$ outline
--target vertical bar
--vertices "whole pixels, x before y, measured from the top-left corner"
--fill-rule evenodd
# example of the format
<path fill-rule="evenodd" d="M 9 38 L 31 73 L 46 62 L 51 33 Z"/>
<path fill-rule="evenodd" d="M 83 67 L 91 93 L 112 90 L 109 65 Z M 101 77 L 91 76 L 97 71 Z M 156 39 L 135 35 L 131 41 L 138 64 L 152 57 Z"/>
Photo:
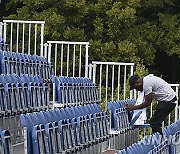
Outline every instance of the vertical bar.
<path fill-rule="evenodd" d="M 4 22 L 4 40 L 6 43 L 6 38 L 7 28 L 7 24 L 8 23 Z"/>
<path fill-rule="evenodd" d="M 55 96 L 56 98 L 55 94 L 56 96 L 55 91 L 55 83 L 53 83 L 53 109 L 55 105 Z"/>
<path fill-rule="evenodd" d="M 35 24 L 35 36 L 34 49 L 34 53 L 36 56 L 37 52 L 36 54 L 36 49 L 37 37 L 37 24 Z M 41 56 L 43 56 L 42 54 Z"/>
<path fill-rule="evenodd" d="M 126 98 L 126 64 L 124 67 L 124 101 Z"/>
<path fill-rule="evenodd" d="M 31 24 L 29 24 L 29 34 L 28 47 L 28 54 L 30 54 L 30 43 L 31 37 L 30 39 L 31 33 Z"/>
<path fill-rule="evenodd" d="M 131 70 L 130 74 L 132 77 L 133 73 L 133 65 L 131 65 Z M 132 99 L 133 94 L 133 90 L 131 90 L 130 93 L 130 99 Z"/>
<path fill-rule="evenodd" d="M 165 124 L 163 120 L 162 125 L 163 129 L 164 128 Z"/>
<path fill-rule="evenodd" d="M 47 52 L 48 44 L 46 42 L 44 45 L 44 57 L 47 58 Z"/>
<path fill-rule="evenodd" d="M 61 73 L 60 71 L 61 75 L 62 77 L 63 65 L 63 44 L 61 44 Z"/>
<path fill-rule="evenodd" d="M 120 87 L 120 67 L 122 66 L 118 65 L 118 99 L 119 101 L 119 97 Z"/>
<path fill-rule="evenodd" d="M 153 103 L 151 103 L 151 108 L 150 113 L 150 117 L 152 117 L 153 105 Z"/>
<path fill-rule="evenodd" d="M 96 80 L 96 64 L 94 64 L 93 67 L 93 82 L 96 83 L 95 78 Z"/>
<path fill-rule="evenodd" d="M 134 99 L 136 99 L 137 95 L 137 91 L 134 89 L 133 91 L 134 95 Z"/>
<path fill-rule="evenodd" d="M 69 44 L 68 44 L 67 57 L 67 75 L 68 77 L 69 67 Z"/>
<path fill-rule="evenodd" d="M 112 100 L 113 102 L 114 94 L 114 64 L 112 67 Z"/>
<path fill-rule="evenodd" d="M 41 24 L 41 54 L 39 55 L 43 56 L 43 43 L 44 39 L 43 41 L 44 37 L 44 24 Z"/>
<path fill-rule="evenodd" d="M 13 23 L 11 23 L 11 28 L 10 41 L 10 50 L 12 53 L 12 48 L 13 36 Z"/>
<path fill-rule="evenodd" d="M 100 92 L 99 97 L 101 103 L 101 97 L 102 89 L 101 91 L 102 83 L 102 64 L 100 64 L 100 83 L 99 81 L 100 88 Z"/>
<path fill-rule="evenodd" d="M 19 39 L 19 23 L 17 23 L 17 35 L 16 48 L 16 53 L 18 53 L 18 49 Z"/>
<path fill-rule="evenodd" d="M 75 43 L 74 45 L 73 58 L 73 78 L 75 75 Z"/>
<path fill-rule="evenodd" d="M 55 75 L 56 77 L 57 64 L 57 42 L 55 45 Z"/>
<path fill-rule="evenodd" d="M 89 78 L 92 79 L 92 69 L 93 65 L 91 64 L 89 64 Z M 80 77 L 80 76 L 79 75 L 79 77 Z"/>
<path fill-rule="evenodd" d="M 49 43 L 49 44 L 48 57 L 48 61 L 51 62 L 51 43 Z"/>
<path fill-rule="evenodd" d="M 4 23 L 0 22 L 0 37 L 3 38 L 3 24 Z"/>
<path fill-rule="evenodd" d="M 88 75 L 88 47 L 90 46 L 86 45 L 85 48 L 86 48 L 86 52 L 85 63 L 85 77 L 89 76 Z"/>
<path fill-rule="evenodd" d="M 178 108 L 179 110 L 179 114 L 180 114 L 180 109 L 179 106 L 178 102 L 179 98 L 179 93 L 178 88 L 179 90 L 179 83 L 177 87 L 176 86 L 177 98 L 177 102 L 176 100 L 177 104 L 177 119 L 179 120 L 180 119 L 180 115 L 179 115 L 179 119 L 178 116 Z"/>
<path fill-rule="evenodd" d="M 23 28 L 22 41 L 22 52 L 24 55 L 24 47 L 25 41 L 24 43 L 25 39 L 25 24 L 23 22 Z"/>
<path fill-rule="evenodd" d="M 105 99 L 106 101 L 105 110 L 107 110 L 107 101 L 108 101 L 107 97 L 108 93 L 107 95 L 108 91 L 108 63 L 106 66 L 106 94 Z"/>
<path fill-rule="evenodd" d="M 178 102 L 179 101 L 174 102 L 176 103 L 175 110 L 175 121 L 177 121 L 178 117 Z M 180 87 L 176 86 L 176 95 L 178 101 L 178 99 L 178 88 Z"/>
<path fill-rule="evenodd" d="M 80 51 L 79 64 L 79 77 L 81 77 L 81 61 L 82 55 L 81 57 L 82 51 L 82 45 L 80 45 Z"/>
<path fill-rule="evenodd" d="M 168 125 L 170 125 L 171 121 L 171 114 L 169 114 L 168 117 Z"/>
<path fill-rule="evenodd" d="M 24 154 L 28 154 L 28 151 L 27 146 L 28 148 L 27 141 L 28 143 L 27 135 L 28 137 L 27 132 L 27 127 L 24 127 L 23 130 L 24 134 L 23 132 L 24 136 Z"/>

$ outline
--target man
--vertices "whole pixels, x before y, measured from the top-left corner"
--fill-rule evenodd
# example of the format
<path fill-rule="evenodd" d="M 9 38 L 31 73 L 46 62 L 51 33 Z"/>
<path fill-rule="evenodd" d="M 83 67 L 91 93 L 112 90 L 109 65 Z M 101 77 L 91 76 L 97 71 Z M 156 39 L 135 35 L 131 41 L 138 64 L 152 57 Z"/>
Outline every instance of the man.
<path fill-rule="evenodd" d="M 162 134 L 162 128 L 161 130 L 162 123 L 164 120 L 175 107 L 176 106 L 175 101 L 177 100 L 175 91 L 173 90 L 167 82 L 160 78 L 151 74 L 147 76 L 146 76 L 143 78 L 141 78 L 137 75 L 135 75 L 131 76 L 129 82 L 130 86 L 130 90 L 135 89 L 138 91 L 144 91 L 145 99 L 145 100 L 142 104 L 134 106 L 130 104 L 127 104 L 126 107 L 127 110 L 130 111 L 138 109 L 142 109 L 148 107 L 151 103 L 153 98 L 155 98 L 158 102 L 157 107 L 156 105 L 156 110 L 154 114 L 150 120 L 150 124 L 152 128 L 153 133 L 158 132 L 161 134 Z"/>

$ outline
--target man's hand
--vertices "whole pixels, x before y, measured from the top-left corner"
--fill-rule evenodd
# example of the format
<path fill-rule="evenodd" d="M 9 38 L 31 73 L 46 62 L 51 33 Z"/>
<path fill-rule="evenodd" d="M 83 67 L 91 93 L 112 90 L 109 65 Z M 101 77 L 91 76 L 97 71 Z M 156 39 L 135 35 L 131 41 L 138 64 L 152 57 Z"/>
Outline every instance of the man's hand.
<path fill-rule="evenodd" d="M 135 109 L 133 108 L 134 106 L 130 104 L 126 104 L 125 107 L 126 110 L 131 111 Z"/>

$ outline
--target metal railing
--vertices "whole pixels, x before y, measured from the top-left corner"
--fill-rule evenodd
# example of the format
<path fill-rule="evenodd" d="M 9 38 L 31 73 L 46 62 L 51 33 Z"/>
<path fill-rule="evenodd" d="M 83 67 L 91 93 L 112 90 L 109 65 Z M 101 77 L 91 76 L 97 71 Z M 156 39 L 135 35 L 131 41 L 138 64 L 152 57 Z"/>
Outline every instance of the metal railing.
<path fill-rule="evenodd" d="M 93 82 L 98 84 L 99 90 L 99 98 L 101 102 L 102 100 L 102 93 L 104 93 L 104 91 L 102 89 L 103 86 L 105 89 L 105 106 L 107 110 L 107 102 L 109 101 L 118 100 L 122 99 L 121 97 L 119 96 L 123 94 L 123 99 L 127 98 L 128 97 L 126 93 L 126 86 L 127 80 L 129 76 L 133 75 L 134 63 L 113 62 L 101 62 L 93 61 L 92 64 L 89 65 L 89 78 L 93 79 Z M 131 90 L 129 97 L 130 98 L 132 98 L 133 94 Z"/>
<path fill-rule="evenodd" d="M 14 20 L 3 20 L 3 37 L 4 39 L 10 46 L 9 50 L 12 51 L 20 52 L 30 54 L 41 55 L 42 57 L 43 53 L 44 35 L 44 27 L 45 21 L 32 21 Z M 9 40 L 6 38 L 10 38 Z M 40 29 L 39 27 L 40 24 Z M 12 37 L 15 36 L 17 37 Z M 17 39 L 14 39 L 15 38 Z"/>
<path fill-rule="evenodd" d="M 66 76 L 79 77 L 83 76 L 87 77 L 88 71 L 88 63 L 89 63 L 88 59 L 89 55 L 88 54 L 89 42 L 77 42 L 59 41 L 46 41 L 48 42 L 44 45 L 45 47 L 44 54 L 43 56 L 47 58 L 49 62 L 53 62 L 54 66 L 54 71 L 55 77 L 58 73 L 61 76 Z M 82 71 L 83 68 L 85 68 L 86 69 Z M 85 72 L 85 74 L 81 74 L 84 72 Z"/>

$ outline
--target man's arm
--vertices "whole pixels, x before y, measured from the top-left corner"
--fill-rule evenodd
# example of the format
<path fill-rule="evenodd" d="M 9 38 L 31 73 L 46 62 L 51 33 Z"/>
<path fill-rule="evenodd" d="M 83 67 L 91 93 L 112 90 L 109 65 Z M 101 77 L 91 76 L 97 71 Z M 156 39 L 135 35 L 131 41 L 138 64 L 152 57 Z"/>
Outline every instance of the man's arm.
<path fill-rule="evenodd" d="M 142 104 L 133 106 L 134 105 L 128 104 L 127 103 L 125 108 L 129 111 L 135 110 L 138 109 L 142 109 L 147 107 L 151 104 L 152 100 L 152 94 L 151 93 L 145 96 L 145 100 Z"/>

